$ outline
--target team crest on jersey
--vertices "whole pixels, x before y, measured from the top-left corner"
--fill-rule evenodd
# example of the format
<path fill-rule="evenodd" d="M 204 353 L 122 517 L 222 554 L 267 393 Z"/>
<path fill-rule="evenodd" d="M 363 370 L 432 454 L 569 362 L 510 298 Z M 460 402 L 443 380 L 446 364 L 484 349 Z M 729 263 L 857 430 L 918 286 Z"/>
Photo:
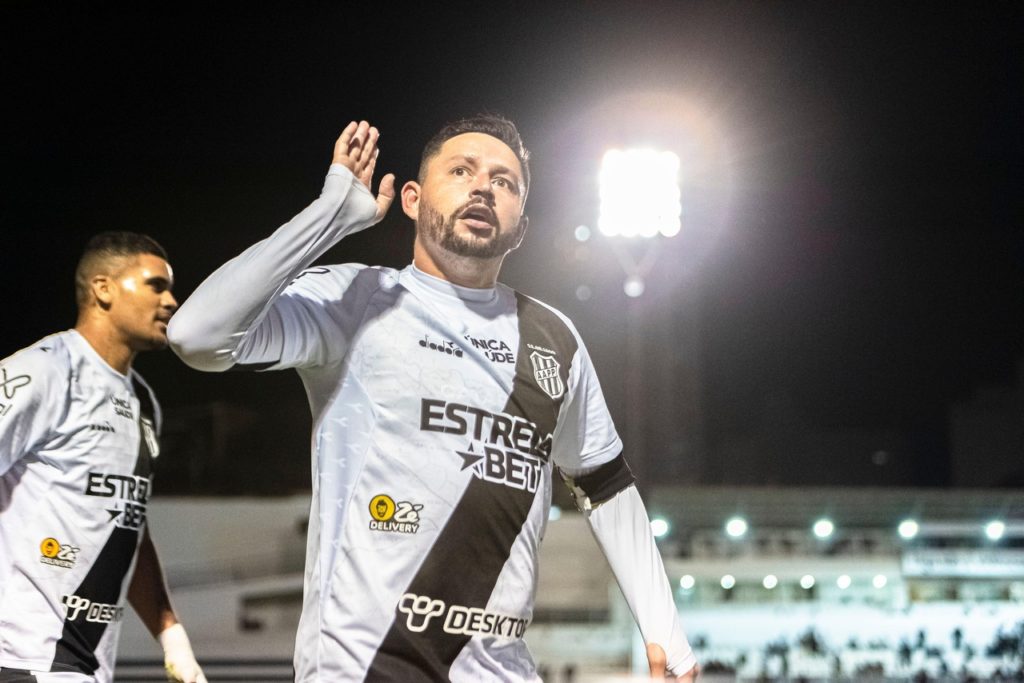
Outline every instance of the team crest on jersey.
<path fill-rule="evenodd" d="M 40 543 L 40 561 L 41 563 L 68 569 L 72 568 L 77 560 L 77 556 L 80 548 L 74 545 L 67 543 L 61 543 L 52 537 L 48 537 Z"/>
<path fill-rule="evenodd" d="M 423 508 L 423 504 L 415 504 L 408 501 L 402 501 L 396 502 L 391 496 L 384 494 L 379 494 L 370 501 L 369 510 L 371 517 L 369 528 L 375 531 L 414 534 L 418 531 L 420 518 L 419 513 Z"/>
<path fill-rule="evenodd" d="M 534 377 L 540 387 L 553 399 L 561 398 L 565 390 L 565 386 L 560 376 L 560 365 L 553 355 L 546 355 L 534 350 L 530 353 L 530 358 L 534 371 Z"/>
<path fill-rule="evenodd" d="M 150 452 L 152 458 L 157 458 L 159 454 L 159 442 L 157 438 L 153 423 L 148 418 L 142 417 L 140 421 L 142 431 L 142 435 L 145 440 Z"/>

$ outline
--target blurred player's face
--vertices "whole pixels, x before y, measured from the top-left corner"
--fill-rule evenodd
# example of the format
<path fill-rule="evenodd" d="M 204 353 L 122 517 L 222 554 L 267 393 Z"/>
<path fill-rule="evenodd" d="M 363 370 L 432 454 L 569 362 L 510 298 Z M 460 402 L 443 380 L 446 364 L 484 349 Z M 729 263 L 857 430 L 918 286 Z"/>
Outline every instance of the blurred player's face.
<path fill-rule="evenodd" d="M 132 350 L 139 351 L 161 349 L 168 345 L 166 333 L 167 325 L 178 304 L 172 294 L 173 276 L 170 266 L 163 258 L 148 254 L 141 254 L 133 259 L 126 260 L 125 265 L 113 276 L 110 290 L 109 317 L 116 331 Z"/>
<path fill-rule="evenodd" d="M 405 208 L 416 221 L 418 238 L 430 252 L 438 248 L 457 256 L 484 259 L 500 258 L 520 245 L 525 227 L 522 217 L 524 193 L 521 164 L 511 148 L 496 138 L 482 133 L 467 133 L 448 139 L 428 163 L 414 207 L 415 215 Z"/>

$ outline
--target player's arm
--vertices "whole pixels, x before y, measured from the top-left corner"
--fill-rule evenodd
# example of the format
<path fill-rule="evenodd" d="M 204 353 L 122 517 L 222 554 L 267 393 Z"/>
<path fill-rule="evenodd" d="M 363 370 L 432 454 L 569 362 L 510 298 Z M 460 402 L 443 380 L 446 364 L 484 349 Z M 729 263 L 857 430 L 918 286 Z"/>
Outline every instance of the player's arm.
<path fill-rule="evenodd" d="M 620 456 L 592 473 L 569 480 L 599 546 L 606 557 L 647 645 L 647 652 L 652 676 L 659 678 L 669 672 L 683 681 L 695 681 L 697 662 L 681 626 L 662 560 L 650 529 L 649 519 L 637 489 L 632 483 L 622 488 L 628 469 Z"/>
<path fill-rule="evenodd" d="M 278 230 L 219 268 L 204 281 L 174 315 L 167 332 L 173 349 L 189 366 L 205 371 L 224 371 L 239 361 L 269 364 L 280 360 L 285 349 L 285 327 L 280 316 L 268 315 L 290 283 L 343 237 L 373 225 L 382 219 L 394 197 L 394 175 L 384 176 L 376 198 L 369 191 L 377 157 L 377 130 L 364 121 L 349 123 L 336 142 L 331 165 L 320 197 Z"/>
<path fill-rule="evenodd" d="M 185 629 L 178 620 L 171 603 L 162 567 L 147 527 L 141 541 L 135 568 L 128 591 L 128 599 L 149 631 L 157 639 L 164 651 L 165 665 L 169 680 L 187 683 L 206 683 L 206 679 L 195 658 Z"/>
<path fill-rule="evenodd" d="M 634 478 L 622 454 L 623 447 L 612 422 L 597 378 L 582 340 L 571 365 L 570 388 L 554 438 L 552 456 L 609 564 L 646 643 L 652 675 L 663 677 L 666 670 L 684 681 L 694 680 L 697 663 L 682 628 L 661 557 L 652 535 L 647 514 L 634 482 Z"/>

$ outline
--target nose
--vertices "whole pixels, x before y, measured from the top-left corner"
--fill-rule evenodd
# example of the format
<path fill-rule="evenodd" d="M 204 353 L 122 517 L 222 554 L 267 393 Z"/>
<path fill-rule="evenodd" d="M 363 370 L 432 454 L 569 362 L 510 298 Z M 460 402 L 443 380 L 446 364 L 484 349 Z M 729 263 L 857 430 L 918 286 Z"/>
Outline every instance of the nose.
<path fill-rule="evenodd" d="M 482 173 L 475 176 L 470 192 L 471 196 L 483 196 L 490 202 L 494 197 L 494 192 L 490 176 Z"/>
<path fill-rule="evenodd" d="M 177 309 L 178 303 L 172 293 L 168 289 L 163 293 L 163 297 L 161 303 L 161 307 L 168 308 L 173 311 Z"/>

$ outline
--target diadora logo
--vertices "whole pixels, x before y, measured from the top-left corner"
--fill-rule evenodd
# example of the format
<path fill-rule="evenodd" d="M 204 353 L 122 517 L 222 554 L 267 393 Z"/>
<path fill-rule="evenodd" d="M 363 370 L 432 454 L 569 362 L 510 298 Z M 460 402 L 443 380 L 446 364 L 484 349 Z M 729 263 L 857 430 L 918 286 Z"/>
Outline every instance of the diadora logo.
<path fill-rule="evenodd" d="M 99 431 L 112 433 L 116 433 L 116 430 L 109 422 L 105 421 L 100 424 L 91 424 L 87 427 L 92 431 Z"/>
<path fill-rule="evenodd" d="M 443 632 L 455 635 L 484 635 L 508 638 L 522 638 L 529 621 L 480 608 L 472 608 L 453 604 L 448 607 L 442 627 Z M 418 633 L 424 632 L 431 624 L 432 619 L 446 613 L 446 605 L 444 601 L 410 593 L 405 593 L 399 602 L 398 611 L 406 615 L 406 626 L 410 631 Z"/>
<path fill-rule="evenodd" d="M 130 420 L 134 419 L 131 403 L 129 400 L 117 398 L 118 397 L 110 396 L 110 401 L 114 408 L 115 414 Z"/>
<path fill-rule="evenodd" d="M 63 568 L 68 569 L 72 568 L 77 560 L 77 556 L 80 548 L 74 545 L 66 543 L 62 544 L 54 538 L 48 537 L 41 542 L 40 547 L 40 562 L 46 564 Z"/>
<path fill-rule="evenodd" d="M 432 399 L 423 399 L 421 403 L 421 430 L 469 436 L 470 442 L 465 450 L 455 451 L 462 459 L 462 471 L 470 468 L 476 478 L 534 493 L 542 480 L 545 464 L 550 456 L 552 438 L 550 434 L 541 434 L 534 423 L 519 417 L 493 413 L 476 407 Z"/>
<path fill-rule="evenodd" d="M 371 518 L 369 528 L 376 531 L 406 533 L 413 534 L 418 531 L 420 518 L 419 513 L 423 508 L 423 504 L 414 504 L 407 501 L 396 502 L 393 498 L 385 494 L 376 495 L 370 502 L 369 507 Z"/>
<path fill-rule="evenodd" d="M 508 344 L 502 340 L 489 339 L 485 338 L 476 338 L 466 335 L 465 339 L 472 344 L 474 348 L 482 350 L 486 358 L 492 362 L 503 364 L 515 364 L 515 356 Z"/>
<path fill-rule="evenodd" d="M 459 358 L 463 357 L 464 353 L 462 349 L 456 345 L 454 341 L 433 339 L 426 335 L 418 342 L 420 347 L 435 351 Z"/>
<path fill-rule="evenodd" d="M 94 602 L 87 598 L 75 595 L 66 595 L 61 598 L 66 610 L 66 616 L 69 621 L 77 621 L 81 615 L 87 622 L 108 624 L 122 620 L 124 608 L 117 605 Z"/>
<path fill-rule="evenodd" d="M 119 528 L 139 529 L 145 524 L 147 503 L 150 490 L 150 480 L 144 477 L 93 472 L 88 472 L 85 495 L 113 499 L 112 506 L 106 510 Z"/>

